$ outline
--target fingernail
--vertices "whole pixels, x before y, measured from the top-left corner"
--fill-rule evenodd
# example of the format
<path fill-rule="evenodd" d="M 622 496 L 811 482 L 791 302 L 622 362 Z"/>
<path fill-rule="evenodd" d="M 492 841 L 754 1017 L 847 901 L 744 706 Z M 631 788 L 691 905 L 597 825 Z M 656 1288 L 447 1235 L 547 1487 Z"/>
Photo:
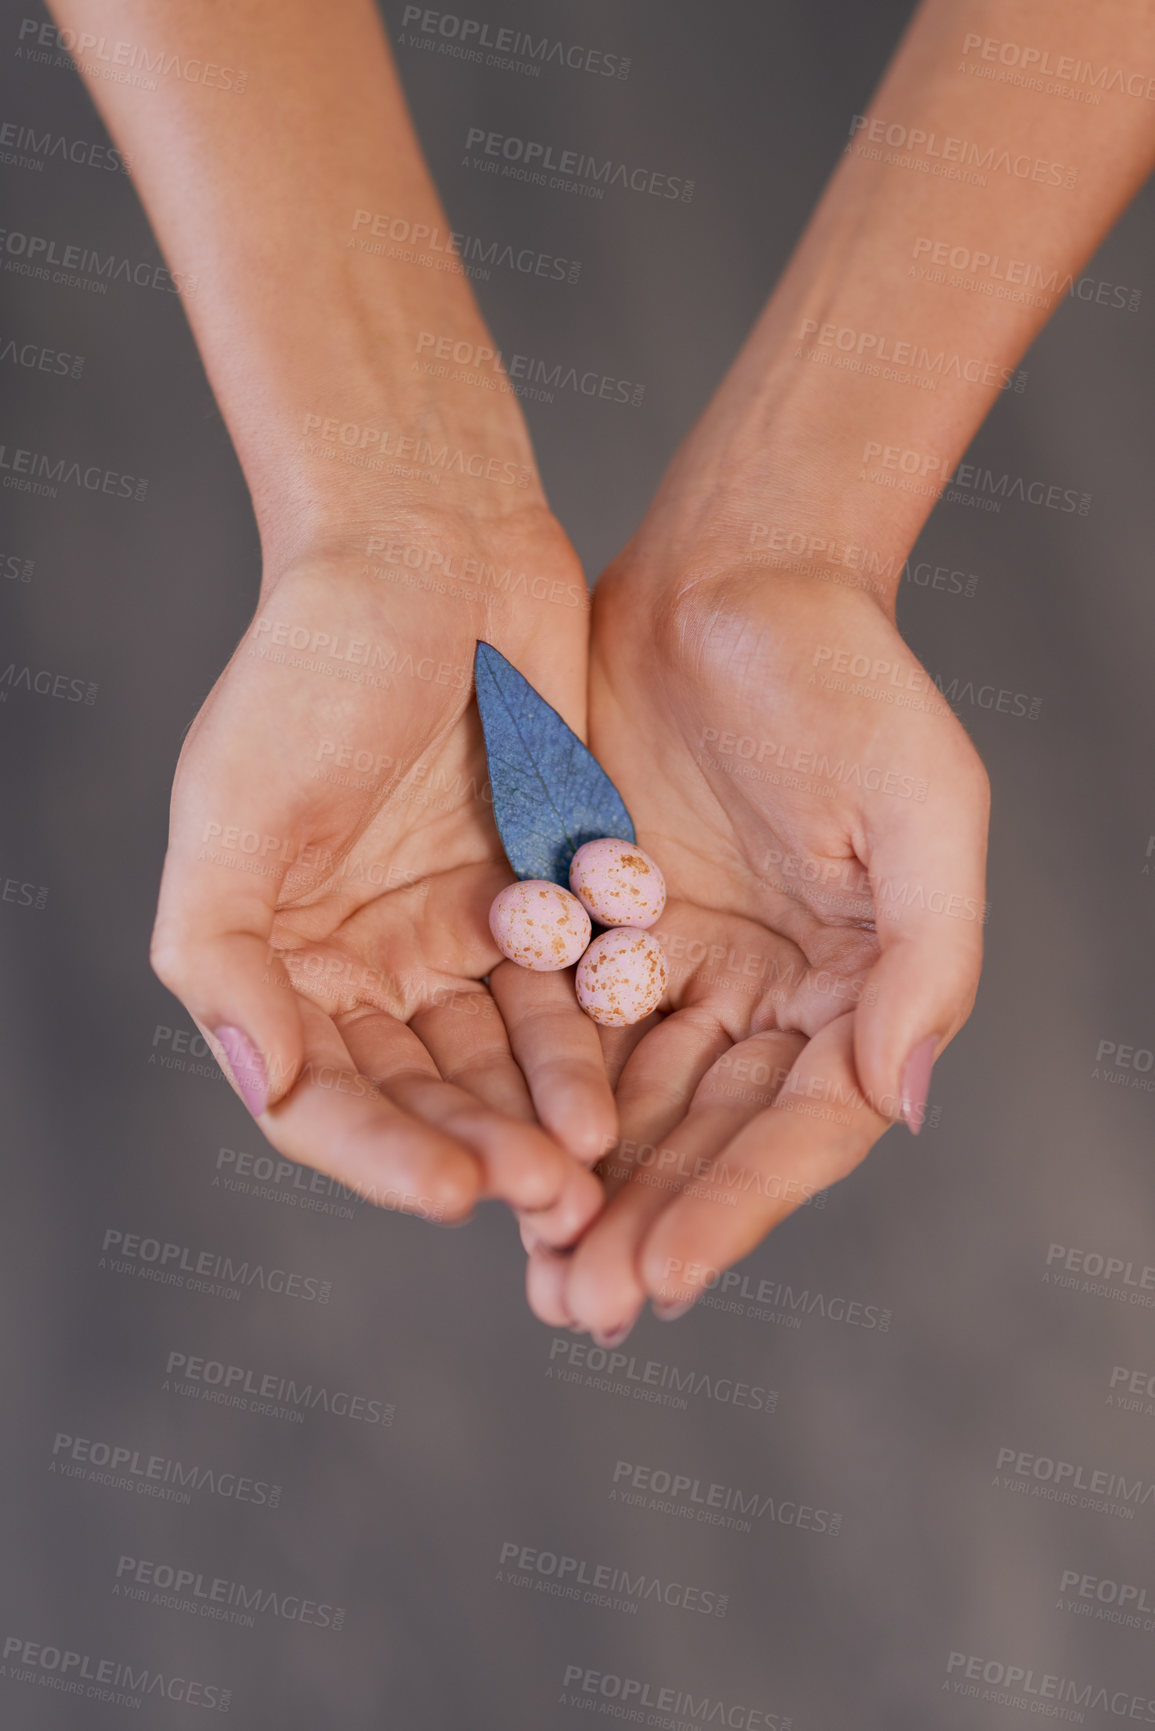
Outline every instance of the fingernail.
<path fill-rule="evenodd" d="M 657 1319 L 666 1322 L 671 1322 L 686 1314 L 694 1305 L 697 1301 L 696 1296 L 687 1300 L 667 1301 L 652 1300 L 652 1307 L 653 1313 Z"/>
<path fill-rule="evenodd" d="M 929 1036 L 912 1049 L 903 1070 L 901 1081 L 901 1116 L 913 1135 L 917 1135 L 922 1128 L 932 1071 L 938 1042 L 936 1036 Z"/>
<path fill-rule="evenodd" d="M 596 1345 L 604 1349 L 612 1349 L 621 1344 L 628 1336 L 632 1330 L 635 1318 L 610 1331 L 600 1332 L 596 1330 L 591 1331 L 593 1339 Z"/>
<path fill-rule="evenodd" d="M 520 1238 L 526 1253 L 530 1255 L 541 1241 L 537 1232 L 523 1219 L 519 1222 Z"/>
<path fill-rule="evenodd" d="M 243 1100 L 250 1113 L 256 1118 L 264 1112 L 268 1098 L 268 1086 L 266 1068 L 261 1054 L 242 1030 L 234 1026 L 224 1026 L 215 1030 L 215 1035 L 224 1049 L 229 1066 Z"/>

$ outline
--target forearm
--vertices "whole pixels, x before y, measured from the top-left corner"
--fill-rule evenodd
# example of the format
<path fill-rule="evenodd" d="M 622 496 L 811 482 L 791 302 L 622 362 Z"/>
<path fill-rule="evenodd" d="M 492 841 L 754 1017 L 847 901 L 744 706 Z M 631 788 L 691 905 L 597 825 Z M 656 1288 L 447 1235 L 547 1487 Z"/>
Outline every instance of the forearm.
<path fill-rule="evenodd" d="M 724 500 L 728 542 L 758 521 L 753 544 L 801 547 L 814 538 L 833 548 L 870 549 L 892 584 L 937 495 L 1001 391 L 1013 387 L 1018 360 L 1144 179 L 1155 157 L 1155 101 L 1107 87 L 1096 105 L 976 74 L 1002 70 L 997 43 L 1050 46 L 1052 57 L 1131 73 L 1131 89 L 1155 93 L 1155 11 L 1143 0 L 1041 5 L 1034 0 L 927 0 L 914 19 L 875 97 L 851 123 L 846 152 L 771 300 L 718 393 L 672 469 L 668 486 L 696 490 L 703 522 Z M 994 59 L 983 57 L 987 38 L 995 39 Z"/>
<path fill-rule="evenodd" d="M 196 284 L 185 302 L 206 369 L 252 491 L 267 554 L 325 534 L 330 522 L 370 519 L 385 500 L 419 495 L 497 515 L 536 486 L 528 437 L 512 395 L 428 375 L 419 345 L 423 332 L 488 347 L 484 323 L 449 241 L 450 228 L 420 152 L 375 8 L 364 0 L 235 0 L 226 7 L 190 0 L 53 0 L 59 24 L 130 42 L 151 59 L 158 51 L 244 70 L 243 92 L 171 77 L 154 91 L 95 78 L 91 90 L 114 137 L 133 162 L 133 175 L 171 270 Z M 422 441 L 433 451 L 452 451 L 436 484 L 390 475 L 390 467 L 421 468 Z M 395 239 L 425 234 L 423 266 Z"/>

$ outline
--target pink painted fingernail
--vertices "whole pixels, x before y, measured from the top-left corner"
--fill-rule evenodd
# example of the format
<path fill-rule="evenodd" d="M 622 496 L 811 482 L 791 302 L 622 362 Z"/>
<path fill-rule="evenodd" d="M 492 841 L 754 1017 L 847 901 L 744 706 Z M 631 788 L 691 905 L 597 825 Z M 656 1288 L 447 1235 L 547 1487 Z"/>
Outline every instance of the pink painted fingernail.
<path fill-rule="evenodd" d="M 609 1331 L 600 1332 L 596 1330 L 591 1331 L 593 1340 L 597 1346 L 606 1349 L 612 1349 L 621 1344 L 628 1336 L 633 1329 L 635 1318 Z"/>
<path fill-rule="evenodd" d="M 671 1322 L 686 1314 L 698 1300 L 695 1296 L 687 1300 L 666 1301 L 652 1300 L 652 1310 L 657 1319 L 666 1322 Z"/>
<path fill-rule="evenodd" d="M 933 1066 L 938 1042 L 936 1036 L 929 1036 L 913 1048 L 903 1069 L 901 1081 L 901 1116 L 913 1135 L 917 1135 L 922 1128 Z"/>
<path fill-rule="evenodd" d="M 250 1113 L 256 1118 L 264 1112 L 268 1098 L 268 1082 L 264 1059 L 245 1033 L 235 1026 L 223 1026 L 215 1030 L 215 1034 L 224 1049 L 229 1066 L 243 1100 Z"/>

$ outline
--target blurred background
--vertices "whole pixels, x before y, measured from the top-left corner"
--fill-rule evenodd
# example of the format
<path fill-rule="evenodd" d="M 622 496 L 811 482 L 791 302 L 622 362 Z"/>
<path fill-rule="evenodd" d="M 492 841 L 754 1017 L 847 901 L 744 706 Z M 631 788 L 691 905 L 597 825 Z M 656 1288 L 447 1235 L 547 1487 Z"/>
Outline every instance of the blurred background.
<path fill-rule="evenodd" d="M 258 589 L 258 548 L 247 496 L 176 296 L 150 284 L 159 256 L 127 175 L 13 144 L 3 150 L 1 466 L 23 448 L 149 481 L 143 499 L 60 487 L 56 499 L 4 488 L 0 560 L 5 1200 L 4 1562 L 0 1721 L 7 1728 L 179 1726 L 222 1711 L 243 1728 L 568 1731 L 588 1712 L 653 1725 L 813 1731 L 1013 1726 L 1030 1713 L 1090 1724 L 1155 1720 L 1155 1074 L 1150 902 L 1155 892 L 1150 455 L 1155 418 L 1155 232 L 1145 191 L 1086 270 L 1109 294 L 1064 302 L 975 443 L 976 462 L 1091 495 L 1086 516 L 1007 501 L 996 514 L 942 502 L 907 568 L 899 619 L 917 655 L 955 692 L 994 783 L 988 962 L 975 1016 L 936 1070 L 930 1126 L 918 1141 L 894 1131 L 849 1181 L 796 1214 L 743 1265 L 744 1285 L 669 1326 L 644 1317 L 616 1361 L 531 1319 L 514 1222 L 494 1206 L 454 1233 L 374 1210 L 273 1157 L 146 959 L 174 763 L 186 728 L 246 624 Z M 685 0 L 470 0 L 466 16 L 615 57 L 615 75 L 547 61 L 534 76 L 453 57 L 390 1 L 386 15 L 422 137 L 456 230 L 581 264 L 575 282 L 483 267 L 474 282 L 500 346 L 645 386 L 639 404 L 559 392 L 525 404 L 550 495 L 593 578 L 632 530 L 678 439 L 706 400 L 783 265 L 909 15 L 906 5 Z M 613 193 L 598 202 L 471 171 L 462 158 L 472 124 L 608 155 L 695 183 L 689 202 Z M 2 9 L 0 121 L 99 145 L 106 137 L 67 55 L 34 48 L 29 0 Z M 18 234 L 116 254 L 133 268 L 92 288 L 33 277 Z M 180 1246 L 181 1282 L 156 1278 L 160 1244 Z M 1026 697 L 1000 714 L 973 696 L 984 686 Z"/>

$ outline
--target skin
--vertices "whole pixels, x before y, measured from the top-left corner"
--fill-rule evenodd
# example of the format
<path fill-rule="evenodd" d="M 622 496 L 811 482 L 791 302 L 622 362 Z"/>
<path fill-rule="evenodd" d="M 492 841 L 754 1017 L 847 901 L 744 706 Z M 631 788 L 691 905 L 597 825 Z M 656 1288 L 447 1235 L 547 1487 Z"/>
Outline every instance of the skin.
<path fill-rule="evenodd" d="M 605 1144 L 571 1139 L 570 1153 L 533 1122 L 532 1089 L 542 1123 L 566 1122 L 576 1092 L 579 1123 L 589 1134 L 590 1114 L 582 1109 L 583 1069 L 598 1077 L 598 1044 L 566 981 L 526 976 L 521 994 L 509 994 L 506 1023 L 482 980 L 501 963 L 485 913 L 509 877 L 486 798 L 486 758 L 467 684 L 474 643 L 481 634 L 543 678 L 565 650 L 551 618 L 533 631 L 506 628 L 500 617 L 445 615 L 435 636 L 416 596 L 384 580 L 368 589 L 355 556 L 337 551 L 289 569 L 269 586 L 256 618 L 198 717 L 180 758 L 154 948 L 155 965 L 209 1035 L 224 1023 L 255 1031 L 278 1093 L 258 1121 L 273 1145 L 383 1203 L 449 1221 L 462 1218 L 480 1195 L 496 1195 L 535 1215 L 536 1229 L 567 1243 L 601 1203 L 588 1163 Z M 415 663 L 466 672 L 459 688 L 395 672 L 355 687 L 278 662 L 275 637 L 281 625 L 409 650 Z M 573 554 L 539 525 L 504 525 L 500 539 L 463 531 L 454 555 L 560 569 Z M 230 826 L 275 840 L 271 875 L 253 875 L 245 852 L 220 845 Z M 370 772 L 336 768 L 319 752 L 334 741 L 363 753 Z M 448 544 L 445 520 L 435 525 L 442 547 Z M 318 665 L 346 670 L 322 652 Z"/>
<path fill-rule="evenodd" d="M 96 79 L 93 94 L 124 151 L 172 270 L 197 281 L 185 305 L 251 493 L 263 550 L 260 594 L 254 620 L 190 729 L 178 766 L 152 957 L 159 976 L 185 1003 L 231 1076 L 220 1028 L 239 1028 L 258 1057 L 237 1075 L 271 1144 L 383 1204 L 454 1222 L 486 1195 L 507 1200 L 551 1243 L 568 1243 L 600 1207 L 603 1191 L 589 1170 L 617 1124 L 595 1029 L 574 1002 L 571 977 L 531 976 L 502 963 L 486 924 L 490 900 L 511 879 L 493 819 L 471 679 L 476 641 L 491 641 L 550 697 L 575 730 L 585 733 L 588 590 L 577 557 L 547 505 L 516 398 L 426 371 L 420 337 L 429 332 L 494 348 L 464 275 L 360 250 L 370 212 L 448 236 L 450 229 L 415 140 L 377 15 L 367 0 L 244 0 L 228 7 L 61 0 L 59 24 L 249 74 L 243 93 L 173 76 L 153 90 Z M 227 840 L 231 828 L 260 839 L 255 853 Z"/>
<path fill-rule="evenodd" d="M 636 536 L 597 584 L 591 638 L 591 743 L 636 816 L 639 843 L 662 864 L 671 903 L 655 929 L 670 945 L 672 981 L 662 1017 L 605 1043 L 621 1119 L 620 1149 L 603 1165 L 611 1200 L 571 1255 L 531 1246 L 527 1292 L 541 1319 L 590 1329 L 601 1343 L 618 1344 L 648 1298 L 660 1314 L 677 1315 L 809 1196 L 849 1173 L 896 1120 L 921 1129 L 930 1064 L 968 1018 L 980 974 L 989 798 L 986 774 L 968 738 L 900 637 L 894 618 L 902 567 L 935 501 L 1001 389 L 1033 337 L 1065 293 L 1024 302 L 951 287 L 912 270 L 920 241 L 937 239 L 1074 278 L 1150 171 L 1155 155 L 1155 112 L 1148 100 L 1106 92 L 1097 106 L 974 76 L 959 65 L 990 69 L 982 44 L 1012 42 L 1148 79 L 1155 71 L 1155 12 L 1129 0 L 1097 7 L 934 0 L 918 9 L 865 116 L 926 134 L 998 147 L 1031 175 L 989 171 L 985 186 L 921 173 L 853 151 L 843 157 L 781 281 L 707 410 L 678 451 Z M 981 364 L 968 379 L 943 371 L 933 392 L 910 383 L 911 359 L 863 372 L 836 366 L 841 332 L 899 342 Z M 897 463 L 909 450 L 930 461 L 908 491 Z M 874 669 L 865 679 L 835 675 L 839 651 Z M 874 790 L 829 765 L 876 771 Z"/>
<path fill-rule="evenodd" d="M 178 772 L 155 946 L 156 967 L 206 1031 L 239 1025 L 259 1051 L 269 1086 L 260 1125 L 276 1147 L 386 1201 L 459 1218 L 479 1195 L 503 1195 L 522 1215 L 530 1301 L 539 1316 L 619 1340 L 648 1298 L 677 1312 L 807 1196 L 851 1170 L 892 1122 L 920 1128 L 931 1062 L 967 1018 L 979 976 L 988 793 L 982 765 L 896 631 L 900 570 L 938 494 L 1032 338 L 1065 294 L 987 295 L 995 270 L 928 269 L 940 244 L 1074 278 L 1151 168 L 1155 131 L 1145 82 L 1155 69 L 1155 13 L 1139 0 L 930 0 L 918 10 L 772 298 L 705 414 L 681 446 L 638 534 L 597 585 L 593 613 L 490 588 L 464 598 L 394 580 L 406 567 L 368 558 L 369 538 L 581 585 L 577 559 L 547 506 L 514 398 L 421 370 L 422 332 L 490 343 L 464 278 L 361 251 L 352 212 L 386 213 L 448 232 L 368 0 L 146 5 L 143 0 L 56 0 L 59 23 L 251 71 L 243 97 L 171 78 L 156 93 L 95 79 L 92 93 L 124 149 L 171 267 L 199 279 L 188 313 L 253 496 L 265 562 L 257 619 L 192 728 Z M 598 1034 L 574 1006 L 570 978 L 498 966 L 484 914 L 507 875 L 483 793 L 480 735 L 466 686 L 396 673 L 385 690 L 260 656 L 280 627 L 368 640 L 450 669 L 467 668 L 478 636 L 496 644 L 582 732 L 617 782 L 668 882 L 669 1001 L 647 1025 Z M 345 424 L 512 464 L 524 487 L 445 472 L 436 486 L 406 446 L 402 474 L 331 461 Z M 1079 73 L 1040 70 L 1041 89 L 1000 79 L 1000 42 L 1126 74 L 1131 84 L 1089 105 L 1047 87 Z M 311 861 L 261 876 L 201 857 L 210 823 L 275 837 L 274 860 Z M 353 788 L 313 775 L 325 741 L 387 755 L 389 764 Z M 969 147 L 990 159 L 982 173 L 919 173 L 959 162 Z M 834 678 L 841 657 L 866 657 L 877 679 Z M 606 1207 L 587 1166 L 608 1146 Z M 439 807 L 417 802 L 419 787 L 450 789 Z M 815 764 L 857 764 L 855 779 Z"/>

